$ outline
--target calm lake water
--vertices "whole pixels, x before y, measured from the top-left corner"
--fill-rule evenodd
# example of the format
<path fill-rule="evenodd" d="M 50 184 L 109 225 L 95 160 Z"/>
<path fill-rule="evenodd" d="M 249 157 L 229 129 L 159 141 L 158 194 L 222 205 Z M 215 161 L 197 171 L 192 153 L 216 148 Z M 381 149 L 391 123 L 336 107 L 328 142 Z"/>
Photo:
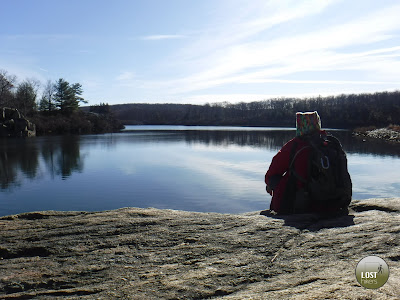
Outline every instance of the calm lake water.
<path fill-rule="evenodd" d="M 41 137 L 26 139 L 0 139 L 0 216 L 31 211 L 48 210 L 76 210 L 95 211 L 125 207 L 153 207 L 205 212 L 237 213 L 267 209 L 271 198 L 265 191 L 264 175 L 273 156 L 295 133 L 294 129 L 273 128 L 155 126 L 127 126 L 126 130 L 117 134 Z M 375 197 L 400 197 L 400 146 L 382 142 L 364 142 L 345 131 L 330 131 L 340 139 L 348 155 L 349 169 L 353 182 L 353 200 Z"/>

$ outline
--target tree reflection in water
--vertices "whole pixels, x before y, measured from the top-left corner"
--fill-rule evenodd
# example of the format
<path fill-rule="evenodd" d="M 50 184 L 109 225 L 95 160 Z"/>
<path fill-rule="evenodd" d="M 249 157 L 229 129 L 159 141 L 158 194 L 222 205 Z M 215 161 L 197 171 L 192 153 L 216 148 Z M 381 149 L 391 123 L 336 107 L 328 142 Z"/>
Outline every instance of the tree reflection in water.
<path fill-rule="evenodd" d="M 61 176 L 62 179 L 66 179 L 71 176 L 73 172 L 83 172 L 83 160 L 81 160 L 80 151 L 80 136 L 69 136 L 67 137 L 63 137 L 59 140 L 49 139 L 41 148 L 41 153 L 45 163 L 48 171 L 51 175 L 52 179 L 56 177 Z"/>
<path fill-rule="evenodd" d="M 81 141 L 85 141 L 85 144 L 99 143 L 103 146 L 109 147 L 110 151 L 119 143 L 147 143 L 155 145 L 160 141 L 168 143 L 181 142 L 191 145 L 199 144 L 209 146 L 217 146 L 222 147 L 234 145 L 234 146 L 260 148 L 275 152 L 279 150 L 284 144 L 294 136 L 295 130 L 258 129 L 254 130 L 240 128 L 225 130 L 216 129 L 210 130 L 197 130 L 196 128 L 184 127 L 184 130 L 176 130 L 172 125 L 170 129 L 156 130 L 128 130 L 119 134 L 91 136 L 59 136 L 41 137 L 25 139 L 20 138 L 0 139 L 0 190 L 9 190 L 21 186 L 26 179 L 31 180 L 42 177 L 47 173 L 53 179 L 58 178 L 67 179 L 75 173 L 84 171 L 84 158 L 81 154 Z M 332 134 L 338 137 L 347 153 L 362 154 L 370 154 L 380 156 L 388 156 L 398 158 L 400 154 L 400 144 L 392 144 L 382 141 L 365 142 L 360 138 L 354 138 L 349 131 L 331 131 Z"/>
<path fill-rule="evenodd" d="M 48 173 L 54 178 L 60 176 L 65 180 L 75 172 L 81 172 L 83 169 L 83 161 L 81 160 L 80 151 L 79 137 L 75 136 L 68 137 L 55 137 L 20 139 L 2 139 L 0 142 L 0 188 L 5 190 L 20 186 L 24 178 L 33 180 L 41 175 L 40 163 L 42 158 Z"/>

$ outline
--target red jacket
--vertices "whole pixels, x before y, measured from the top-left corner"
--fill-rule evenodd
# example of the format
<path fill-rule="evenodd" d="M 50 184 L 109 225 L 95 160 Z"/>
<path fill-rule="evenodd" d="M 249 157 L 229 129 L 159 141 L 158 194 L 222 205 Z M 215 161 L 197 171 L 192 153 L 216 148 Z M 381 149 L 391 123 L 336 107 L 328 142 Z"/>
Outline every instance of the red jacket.
<path fill-rule="evenodd" d="M 273 194 L 270 209 L 279 213 L 281 207 L 282 199 L 284 195 L 289 176 L 290 157 L 294 143 L 297 143 L 294 153 L 297 153 L 294 165 L 295 170 L 298 175 L 307 180 L 308 172 L 308 159 L 310 151 L 311 150 L 307 142 L 299 138 L 295 137 L 284 145 L 282 148 L 273 158 L 269 169 L 265 175 L 265 183 L 269 186 L 273 188 Z M 297 188 L 303 187 L 303 183 L 301 181 L 296 179 L 296 184 Z M 276 182 L 279 177 L 279 183 L 275 186 L 273 186 Z"/>

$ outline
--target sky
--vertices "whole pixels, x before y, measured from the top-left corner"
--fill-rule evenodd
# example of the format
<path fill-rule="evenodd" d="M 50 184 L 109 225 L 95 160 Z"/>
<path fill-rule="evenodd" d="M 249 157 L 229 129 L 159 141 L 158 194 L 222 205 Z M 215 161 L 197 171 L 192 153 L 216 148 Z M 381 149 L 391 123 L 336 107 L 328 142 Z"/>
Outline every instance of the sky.
<path fill-rule="evenodd" d="M 55 81 L 62 77 L 68 82 L 82 84 L 84 98 L 92 105 L 103 103 L 115 104 L 132 103 L 187 103 L 200 104 L 227 101 L 232 103 L 255 101 L 281 97 L 307 97 L 400 90 L 400 1 L 394 0 L 270 0 L 68 0 L 0 0 L 0 69 L 16 76 L 19 82 L 28 79 L 40 80 L 43 87 L 48 80 Z"/>

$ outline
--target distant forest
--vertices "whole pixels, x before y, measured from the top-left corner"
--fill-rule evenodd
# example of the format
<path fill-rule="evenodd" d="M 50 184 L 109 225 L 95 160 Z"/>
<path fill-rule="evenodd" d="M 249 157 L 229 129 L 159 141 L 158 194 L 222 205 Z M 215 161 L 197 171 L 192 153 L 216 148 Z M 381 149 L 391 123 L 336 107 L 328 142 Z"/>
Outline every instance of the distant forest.
<path fill-rule="evenodd" d="M 110 105 L 111 110 L 116 118 L 126 125 L 210 125 L 253 126 L 295 126 L 295 112 L 317 111 L 321 117 L 323 128 L 351 128 L 373 126 L 387 126 L 391 124 L 400 124 L 400 91 L 393 92 L 379 92 L 371 94 L 344 94 L 336 96 L 300 99 L 296 98 L 281 98 L 245 103 L 232 104 L 227 102 L 201 105 L 183 104 L 132 104 Z M 91 111 L 96 111 L 96 107 L 92 107 Z"/>
<path fill-rule="evenodd" d="M 164 125 L 201 125 L 232 126 L 274 126 L 295 127 L 295 112 L 318 111 L 324 128 L 344 128 L 353 129 L 359 127 L 385 127 L 389 125 L 400 125 L 400 91 L 356 94 L 344 94 L 336 96 L 307 98 L 278 98 L 252 102 L 229 103 L 225 102 L 200 105 L 188 104 L 127 104 L 111 105 L 104 103 L 92 106 L 80 107 L 81 103 L 88 103 L 82 98 L 83 88 L 79 82 L 71 84 L 63 78 L 53 82 L 48 80 L 44 85 L 34 79 L 27 79 L 19 82 L 16 76 L 0 69 L 0 107 L 16 108 L 26 117 L 36 125 L 36 134 L 94 133 L 118 131 L 123 124 Z"/>

